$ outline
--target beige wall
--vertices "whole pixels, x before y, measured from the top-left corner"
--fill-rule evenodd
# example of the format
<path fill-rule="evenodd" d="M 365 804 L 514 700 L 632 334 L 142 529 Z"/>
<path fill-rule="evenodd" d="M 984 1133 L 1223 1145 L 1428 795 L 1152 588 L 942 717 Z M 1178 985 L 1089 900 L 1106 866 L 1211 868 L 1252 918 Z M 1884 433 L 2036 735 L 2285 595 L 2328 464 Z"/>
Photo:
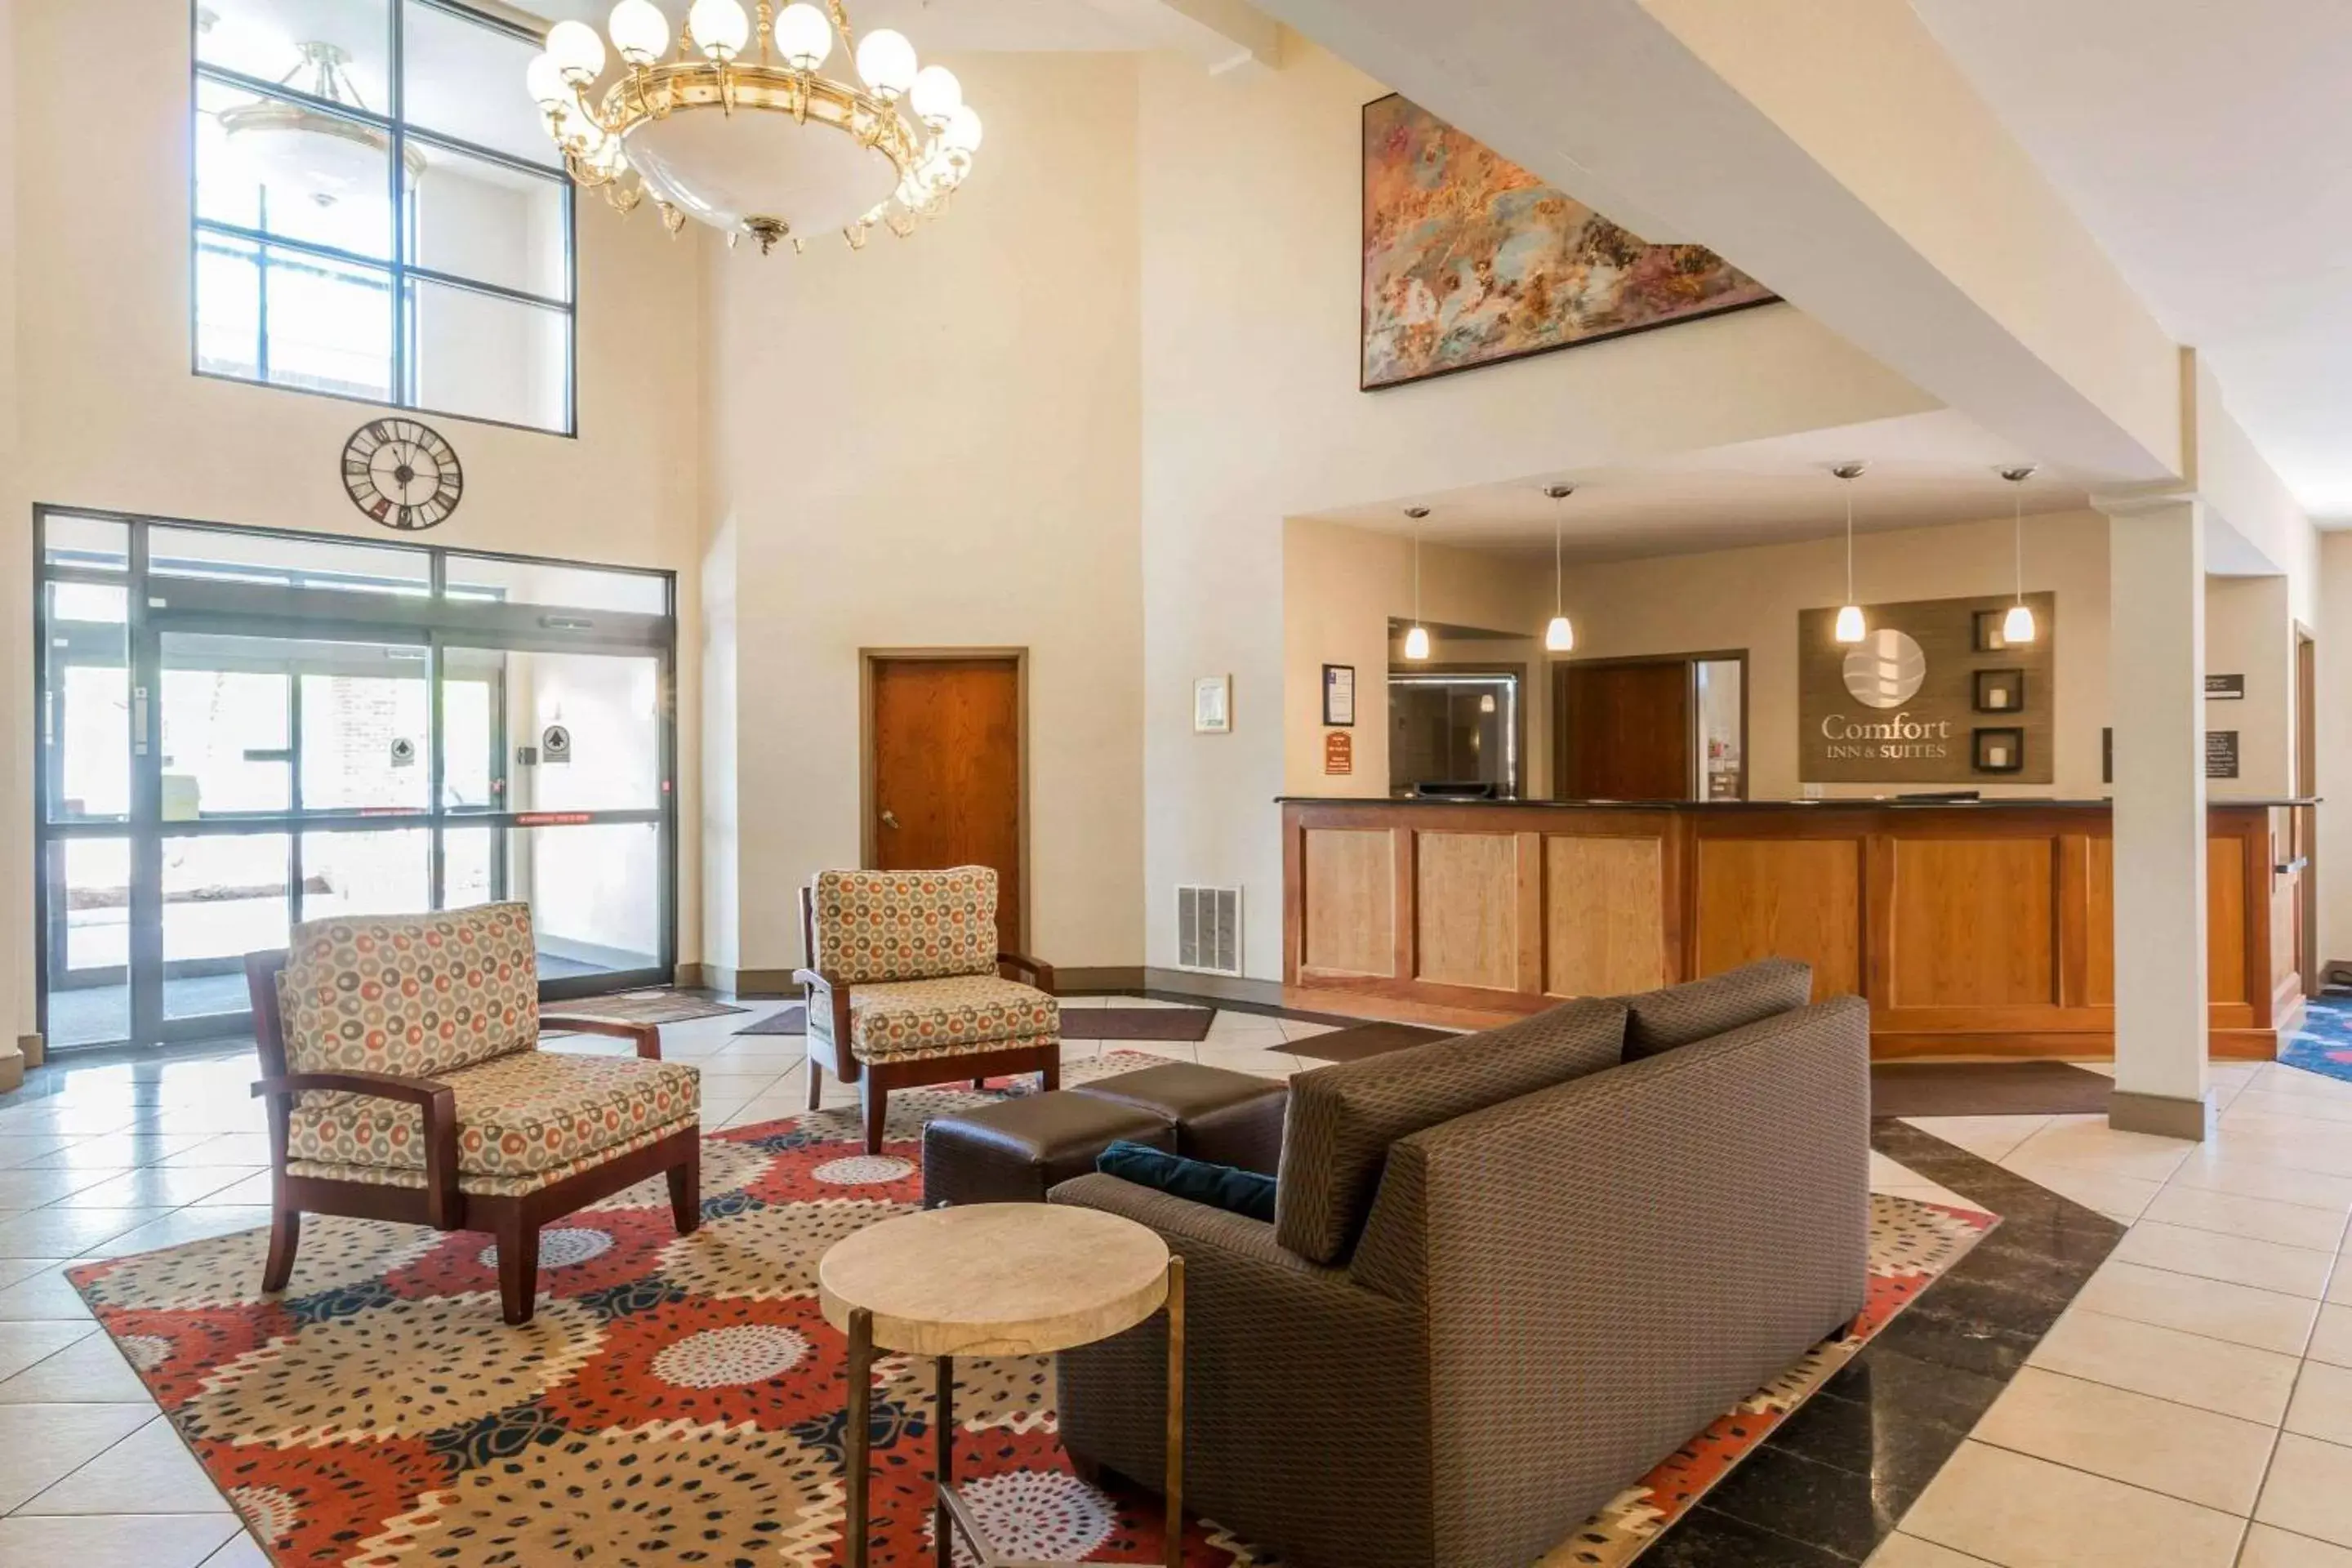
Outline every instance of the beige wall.
<path fill-rule="evenodd" d="M 952 62 L 989 119 L 987 154 L 950 215 L 905 241 L 880 235 L 862 255 L 820 241 L 801 258 L 712 247 L 709 264 L 711 506 L 707 577 L 733 580 L 732 606 L 715 607 L 704 656 L 709 673 L 712 950 L 751 970 L 791 966 L 800 955 L 794 889 L 817 868 L 859 863 L 861 648 L 1026 647 L 1032 947 L 1057 965 L 1133 964 L 1140 950 L 1142 823 L 1137 223 L 1134 57 L 995 54 Z"/>
<path fill-rule="evenodd" d="M 0 247 L 0 282 L 13 266 L 19 357 L 14 377 L 0 358 L 0 385 L 29 388 L 10 427 L 23 455 L 0 481 L 0 630 L 9 650 L 0 715 L 18 746 L 5 811 L 9 883 L 1 924 L 19 958 L 14 1007 L 20 1028 L 32 1028 L 30 846 L 30 506 L 41 502 L 384 539 L 342 494 L 338 457 L 350 431 L 381 412 L 373 405 L 197 377 L 190 374 L 188 13 L 184 0 L 129 0 L 110 12 L 108 110 L 89 112 L 88 29 L 73 6 L 17 4 L 16 68 L 8 80 L 22 112 L 0 117 L 18 136 L 14 190 L 19 242 Z M 468 485 L 461 510 L 429 536 L 431 543 L 677 570 L 681 614 L 679 823 L 682 844 L 697 842 L 697 665 L 688 655 L 698 632 L 697 414 L 700 273 L 696 238 L 673 242 L 646 212 L 625 222 L 591 197 L 579 212 L 580 435 L 574 439 L 428 416 L 461 454 Z M 699 958 L 698 869 L 690 857 L 681 868 L 680 956 Z"/>
<path fill-rule="evenodd" d="M 1413 615 L 1412 550 L 1410 537 L 1307 519 L 1291 519 L 1283 526 L 1284 795 L 1383 797 L 1389 793 L 1390 743 L 1383 682 L 1393 659 L 1388 623 Z M 1422 559 L 1422 616 L 1432 625 L 1504 632 L 1527 631 L 1538 595 L 1525 560 L 1487 552 L 1424 545 Z M 1522 794 L 1539 796 L 1549 789 L 1548 703 L 1544 700 L 1545 658 L 1538 637 L 1514 639 L 1441 639 L 1433 648 L 1433 662 L 1521 663 L 1528 667 L 1526 702 L 1528 754 L 1523 758 Z M 1353 741 L 1353 774 L 1329 777 L 1323 773 L 1322 665 L 1350 664 L 1357 673 L 1359 716 Z M 1549 617 L 1550 583 L 1542 582 L 1542 615 Z"/>
<path fill-rule="evenodd" d="M 1247 973 L 1279 974 L 1281 868 L 1274 799 L 1288 777 L 1284 520 L 1347 505 L 1544 474 L 1606 458 L 1621 460 L 1926 410 L 1933 402 L 1793 310 L 1769 308 L 1370 395 L 1358 392 L 1360 107 L 1379 85 L 1304 40 L 1286 37 L 1283 69 L 1212 79 L 1181 59 L 1149 57 L 1140 65 L 1145 775 L 1151 790 L 1143 893 L 1150 963 L 1173 960 L 1172 886 L 1188 881 L 1242 888 Z M 1189 695 L 1194 677 L 1227 672 L 1236 679 L 1236 731 L 1212 738 L 1191 733 Z M 1360 675 L 1380 659 L 1360 650 Z"/>
<path fill-rule="evenodd" d="M 1836 539 L 1571 568 L 1565 595 L 1582 658 L 1618 658 L 1744 649 L 1748 653 L 1749 796 L 1759 799 L 1796 797 L 1806 784 L 1798 773 L 1796 622 L 1800 610 L 1833 605 L 1843 595 L 1842 545 Z M 1320 664 L 1358 661 L 1384 636 L 1388 616 L 1410 614 L 1410 542 L 1391 534 L 1294 520 L 1286 530 L 1286 794 L 1380 795 L 1386 788 L 1385 727 L 1360 715 L 1354 779 L 1321 777 Z M 2027 520 L 2027 589 L 2056 594 L 2057 748 L 2053 784 L 1980 784 L 1987 795 L 2103 797 L 2101 731 L 2108 722 L 2108 520 L 2083 511 Z M 2292 633 L 2288 578 L 2208 579 L 2208 668 L 2247 675 L 2245 700 L 2208 704 L 2208 726 L 2241 731 L 2242 778 L 2213 783 L 2214 797 L 2284 795 L 2291 789 Z M 1864 604 L 2006 593 L 2013 584 L 2009 520 L 1862 535 L 1856 563 Z M 1423 563 L 1428 619 L 1538 634 L 1552 607 L 1549 577 L 1527 554 L 1426 549 Z M 1549 703 L 1543 656 L 1534 641 L 1479 647 L 1531 648 L 1532 731 Z M 1826 784 L 1827 795 L 1884 794 L 1879 785 Z M 1365 687 L 1360 704 L 1372 712 L 1379 690 Z"/>

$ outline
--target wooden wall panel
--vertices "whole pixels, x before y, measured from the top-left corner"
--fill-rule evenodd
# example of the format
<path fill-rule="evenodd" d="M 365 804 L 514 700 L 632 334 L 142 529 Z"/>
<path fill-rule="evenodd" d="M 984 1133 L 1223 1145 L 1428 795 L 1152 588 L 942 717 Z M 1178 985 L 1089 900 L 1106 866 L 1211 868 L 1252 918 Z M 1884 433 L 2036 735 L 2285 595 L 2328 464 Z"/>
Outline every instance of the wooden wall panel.
<path fill-rule="evenodd" d="M 1416 978 L 1433 983 L 1511 990 L 1517 987 L 1518 964 L 1517 844 L 1516 835 L 1425 831 L 1416 834 L 1417 876 L 1414 901 L 1419 955 Z"/>
<path fill-rule="evenodd" d="M 1543 988 L 1561 996 L 1612 995 L 1657 988 L 1666 983 L 1664 917 L 1664 846 L 1658 839 L 1546 835 L 1543 841 L 1543 903 L 1546 941 Z"/>
<path fill-rule="evenodd" d="M 2114 917 L 2114 861 L 2112 838 L 2095 836 L 2087 840 L 2086 903 L 2085 925 L 2086 982 L 2082 1002 L 2087 1005 L 2105 1007 L 2115 1005 Z"/>
<path fill-rule="evenodd" d="M 1886 1001 L 1896 1007 L 2057 1005 L 2056 838 L 2003 838 L 1974 837 L 1895 839 Z"/>
<path fill-rule="evenodd" d="M 1303 831 L 1302 963 L 1310 969 L 1370 975 L 1394 975 L 1394 883 L 1391 833 L 1387 829 L 1309 828 Z"/>
<path fill-rule="evenodd" d="M 2216 837 L 2208 839 L 2208 1004 L 2248 1004 L 2252 998 L 2248 985 L 2246 842 L 2243 838 Z"/>
<path fill-rule="evenodd" d="M 1859 839 L 1700 837 L 1698 842 L 1696 899 L 1697 974 L 1703 978 L 1767 956 L 1786 956 L 1813 964 L 1815 999 L 1860 992 L 1863 845 Z"/>

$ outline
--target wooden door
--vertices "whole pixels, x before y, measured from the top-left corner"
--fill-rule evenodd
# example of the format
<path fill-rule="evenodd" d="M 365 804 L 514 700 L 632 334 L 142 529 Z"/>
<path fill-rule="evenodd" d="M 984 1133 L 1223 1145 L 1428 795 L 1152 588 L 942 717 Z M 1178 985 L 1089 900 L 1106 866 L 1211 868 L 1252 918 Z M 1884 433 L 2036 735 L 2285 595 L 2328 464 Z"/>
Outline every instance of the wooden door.
<path fill-rule="evenodd" d="M 2302 805 L 2287 812 L 2291 829 L 2289 863 L 2294 866 L 2295 931 L 2294 956 L 2305 995 L 2317 996 L 2325 984 L 2317 940 L 2318 927 L 2315 808 Z M 2294 755 L 2294 794 L 2306 801 L 2318 795 L 2316 759 L 2316 651 L 2314 638 L 2298 624 L 2295 628 Z"/>
<path fill-rule="evenodd" d="M 1563 799 L 1615 800 L 1685 800 L 1692 795 L 1692 668 L 1687 658 L 1658 660 L 1571 663 L 1558 666 L 1559 694 L 1554 795 Z"/>
<path fill-rule="evenodd" d="M 881 869 L 932 869 L 969 864 L 992 867 L 999 877 L 999 948 L 1022 951 L 1022 785 L 1019 668 L 1014 658 L 931 658 L 876 657 L 871 669 L 871 865 Z"/>

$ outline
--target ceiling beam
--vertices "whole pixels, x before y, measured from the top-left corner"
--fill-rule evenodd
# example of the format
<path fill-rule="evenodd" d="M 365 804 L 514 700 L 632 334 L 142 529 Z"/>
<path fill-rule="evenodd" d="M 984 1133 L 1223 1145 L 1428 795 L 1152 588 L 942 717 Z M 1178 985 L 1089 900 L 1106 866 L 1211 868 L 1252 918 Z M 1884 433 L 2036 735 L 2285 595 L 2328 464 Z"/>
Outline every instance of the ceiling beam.
<path fill-rule="evenodd" d="M 2028 452 L 2088 483 L 2142 483 L 2179 477 L 2183 466 L 2183 408 L 2175 347 L 2083 226 L 1972 90 L 1903 0 L 1460 0 L 1440 10 L 1421 0 L 1261 0 L 1282 21 L 1645 237 L 1706 243 L 1874 358 Z"/>
<path fill-rule="evenodd" d="M 1130 27 L 1139 37 L 1155 47 L 1171 49 L 1199 61 L 1211 74 L 1276 68 L 1280 64 L 1279 24 L 1244 0 L 1087 0 L 1091 5 Z"/>

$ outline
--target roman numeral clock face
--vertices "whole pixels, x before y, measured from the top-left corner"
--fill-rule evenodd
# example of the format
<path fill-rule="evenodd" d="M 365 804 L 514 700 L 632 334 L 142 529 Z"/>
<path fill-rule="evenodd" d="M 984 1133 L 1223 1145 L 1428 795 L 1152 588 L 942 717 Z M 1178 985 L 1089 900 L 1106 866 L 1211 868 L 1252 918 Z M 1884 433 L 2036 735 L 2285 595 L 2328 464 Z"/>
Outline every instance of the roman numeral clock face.
<path fill-rule="evenodd" d="M 363 426 L 351 436 L 342 454 L 342 479 L 352 500 L 362 511 L 390 529 L 413 531 L 433 528 L 453 514 L 463 494 L 463 470 L 452 446 L 433 428 L 414 420 L 385 418 Z"/>

